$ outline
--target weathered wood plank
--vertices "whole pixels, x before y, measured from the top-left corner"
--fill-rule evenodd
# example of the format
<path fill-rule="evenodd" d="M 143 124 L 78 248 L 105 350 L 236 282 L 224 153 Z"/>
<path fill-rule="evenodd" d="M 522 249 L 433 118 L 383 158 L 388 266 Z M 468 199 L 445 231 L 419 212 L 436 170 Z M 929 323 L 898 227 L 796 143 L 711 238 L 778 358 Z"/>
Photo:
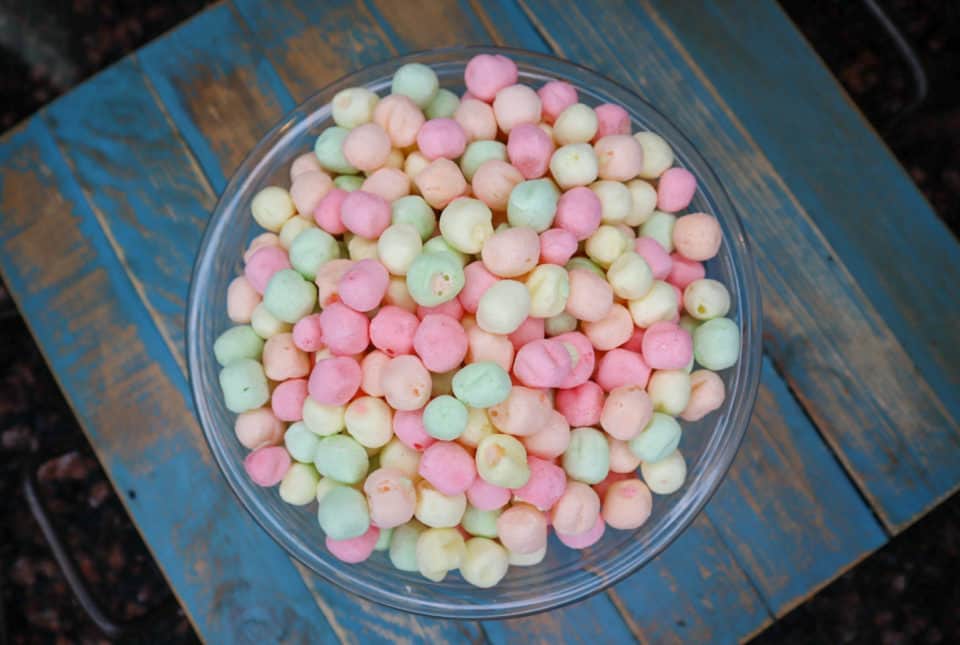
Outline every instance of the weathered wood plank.
<path fill-rule="evenodd" d="M 228 4 L 219 4 L 138 51 L 137 57 L 174 123 L 181 131 L 216 193 L 221 192 L 230 176 L 265 133 L 286 113 L 294 108 L 296 104 L 269 62 L 263 58 L 249 32 Z"/>
<path fill-rule="evenodd" d="M 104 231 L 119 239 L 116 229 L 134 217 L 143 225 L 125 233 L 122 250 L 159 259 L 169 271 L 164 275 L 152 274 L 142 265 L 128 265 L 131 279 L 140 286 L 147 303 L 161 293 L 175 293 L 184 303 L 199 236 L 181 233 L 155 234 L 163 225 L 165 198 L 171 197 L 179 214 L 201 221 L 212 206 L 212 190 L 191 160 L 190 153 L 173 124 L 164 118 L 136 64 L 128 60 L 110 72 L 108 87 L 82 89 L 53 107 L 50 120 L 95 208 L 99 210 Z M 325 584 L 308 581 L 319 603 L 334 626 L 342 627 L 338 634 L 341 639 L 350 642 L 416 640 L 416 633 L 434 632 L 459 637 L 463 633 L 457 624 L 410 617 L 360 601 Z M 242 91 L 234 95 L 233 81 L 227 76 L 221 85 L 215 77 L 207 79 L 208 89 L 226 104 L 241 100 L 252 101 L 253 94 Z M 217 51 L 204 52 L 205 40 L 177 39 L 175 31 L 170 46 L 186 51 L 188 42 L 193 42 L 196 58 L 217 67 Z M 242 128 L 241 122 L 226 118 L 208 122 L 202 119 L 193 121 L 194 133 L 211 131 L 211 139 L 234 126 Z M 232 19 L 229 12 L 210 11 L 199 16 L 200 28 L 190 23 L 185 27 L 200 33 L 217 32 L 219 21 Z M 143 173 L 129 173 L 118 180 L 114 191 L 104 194 L 98 178 L 143 163 Z M 174 338 L 174 325 L 180 329 L 183 305 L 168 316 L 157 316 L 156 324 Z M 156 169 L 161 175 L 169 171 L 171 179 L 164 179 L 146 169 L 145 148 L 171 168 Z M 126 202 L 111 199 L 113 194 L 134 195 L 149 206 L 134 214 L 126 210 Z M 210 143 L 217 168 L 227 168 L 231 162 L 232 148 L 218 148 Z M 138 122 L 128 121 L 125 127 L 104 123 L 116 112 L 146 115 Z M 157 58 L 172 57 L 173 52 L 164 53 L 165 38 L 154 43 L 151 55 Z M 179 362 L 183 361 L 183 344 L 175 341 L 168 347 Z M 84 141 L 84 134 L 89 131 L 101 133 L 96 142 Z M 216 48 L 228 47 L 224 29 Z M 171 112 L 172 118 L 184 118 L 189 112 Z M 267 107 L 250 107 L 258 113 L 266 113 Z M 241 120 L 248 116 L 242 112 L 235 115 Z M 196 141 L 200 149 L 208 139 Z M 242 32 L 236 28 L 232 32 L 242 38 Z"/>
<path fill-rule="evenodd" d="M 331 0 L 323 3 L 282 0 L 267 3 L 260 0 L 233 0 L 236 8 L 254 34 L 261 50 L 265 53 L 293 97 L 299 103 L 348 71 L 354 71 L 373 63 L 383 61 L 396 54 L 388 35 L 373 16 L 365 3 L 354 0 Z"/>
<path fill-rule="evenodd" d="M 837 573 L 882 545 L 886 540 L 884 532 L 776 373 L 765 357 L 762 372 L 763 384 L 751 423 L 732 469 L 705 511 L 774 611 L 780 616 L 833 578 Z"/>
<path fill-rule="evenodd" d="M 743 215 L 758 265 L 764 304 L 765 347 L 776 366 L 887 527 L 896 532 L 958 486 L 956 464 L 960 453 L 960 426 L 914 366 L 909 353 L 902 347 L 805 211 L 723 101 L 704 86 L 702 74 L 676 50 L 676 41 L 664 35 L 644 11 L 631 4 L 585 3 L 520 3 L 552 47 L 562 42 L 562 53 L 632 86 L 663 110 L 693 141 L 715 169 Z"/>
<path fill-rule="evenodd" d="M 824 234 L 923 375 L 956 419 L 960 414 L 960 344 L 943 335 L 943 329 L 960 329 L 960 301 L 955 297 L 960 279 L 960 244 L 926 202 L 914 184 L 777 3 L 753 3 L 740 0 L 717 2 L 651 0 L 650 16 L 668 36 L 678 40 L 677 51 L 697 62 L 707 80 L 704 85 L 720 94 Z"/>
<path fill-rule="evenodd" d="M 40 117 L 5 139 L 0 152 L 0 268 L 7 284 L 113 483 L 200 635 L 212 642 L 338 641 L 286 555 L 240 508 L 210 459 L 187 399 L 186 382 L 108 239 Z"/>

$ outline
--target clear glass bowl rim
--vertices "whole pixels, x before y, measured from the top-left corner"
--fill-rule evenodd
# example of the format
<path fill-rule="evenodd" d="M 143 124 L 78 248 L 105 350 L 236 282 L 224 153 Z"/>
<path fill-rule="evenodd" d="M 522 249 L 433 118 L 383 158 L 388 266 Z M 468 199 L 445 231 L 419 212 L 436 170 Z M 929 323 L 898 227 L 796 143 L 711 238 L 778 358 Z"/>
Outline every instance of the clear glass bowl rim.
<path fill-rule="evenodd" d="M 471 620 L 511 618 L 542 612 L 580 601 L 613 585 L 639 569 L 668 547 L 696 518 L 726 475 L 746 431 L 757 395 L 761 363 L 761 305 L 753 257 L 740 217 L 713 169 L 684 134 L 664 115 L 633 91 L 585 67 L 549 55 L 505 47 L 477 46 L 414 52 L 363 68 L 327 85 L 300 104 L 267 133 L 236 170 L 215 207 L 200 244 L 191 279 L 186 322 L 188 370 L 193 401 L 206 440 L 230 488 L 257 523 L 294 558 L 331 583 L 371 601 L 400 610 L 433 617 Z M 731 248 L 735 286 L 730 290 L 740 321 L 742 357 L 726 381 L 728 396 L 738 402 L 715 430 L 697 462 L 688 464 L 688 476 L 696 471 L 695 478 L 646 541 L 647 548 L 634 548 L 601 564 L 607 569 L 563 589 L 531 594 L 521 600 L 491 604 L 478 604 L 423 602 L 403 591 L 393 591 L 351 575 L 352 564 L 335 566 L 314 556 L 310 547 L 282 527 L 244 480 L 243 467 L 229 458 L 214 427 L 216 421 L 205 393 L 211 391 L 202 366 L 212 358 L 202 352 L 198 331 L 204 318 L 205 283 L 202 277 L 216 259 L 215 252 L 239 200 L 252 189 L 251 181 L 260 167 L 302 131 L 310 128 L 309 117 L 323 110 L 338 90 L 353 86 L 389 88 L 389 78 L 399 65 L 414 62 L 429 65 L 439 72 L 446 66 L 462 66 L 469 58 L 482 53 L 507 55 L 516 61 L 522 73 L 544 79 L 563 78 L 602 97 L 614 98 L 632 112 L 641 109 L 645 123 L 672 144 L 678 163 L 694 170 L 701 190 L 725 229 L 724 243 Z"/>

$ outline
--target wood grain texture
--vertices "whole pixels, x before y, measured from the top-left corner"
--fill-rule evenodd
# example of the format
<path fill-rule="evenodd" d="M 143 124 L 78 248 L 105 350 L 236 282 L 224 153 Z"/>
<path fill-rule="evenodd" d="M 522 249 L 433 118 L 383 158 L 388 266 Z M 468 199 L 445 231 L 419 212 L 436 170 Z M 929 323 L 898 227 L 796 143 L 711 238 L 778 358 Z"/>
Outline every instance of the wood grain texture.
<path fill-rule="evenodd" d="M 702 73 L 676 49 L 678 39 L 667 36 L 645 11 L 631 3 L 578 3 L 575 7 L 562 2 L 520 3 L 549 43 L 562 46 L 561 53 L 596 69 L 637 90 L 667 114 L 688 135 L 717 172 L 740 211 L 752 241 L 759 272 L 764 306 L 765 350 L 884 523 L 892 531 L 900 530 L 958 486 L 956 465 L 960 454 L 960 426 L 920 373 L 905 350 L 792 193 L 720 97 L 704 86 Z"/>
<path fill-rule="evenodd" d="M 107 236 L 115 239 L 114 252 L 156 259 L 155 263 L 167 269 L 160 275 L 147 262 L 128 262 L 125 267 L 130 281 L 139 286 L 145 302 L 150 303 L 164 294 L 173 294 L 179 306 L 155 317 L 156 327 L 172 340 L 166 347 L 179 364 L 183 363 L 183 345 L 179 338 L 193 259 L 199 240 L 199 232 L 168 229 L 166 220 L 172 208 L 187 222 L 202 224 L 213 203 L 213 192 L 177 131 L 157 102 L 135 61 L 129 59 L 103 74 L 104 87 L 83 87 L 50 108 L 50 123 L 94 208 L 101 213 L 101 223 Z M 414 639 L 418 630 L 460 639 L 465 632 L 477 637 L 479 627 L 405 616 L 359 600 L 332 587 L 310 581 L 310 588 L 343 642 L 363 642 Z M 192 137 L 201 132 L 210 133 L 210 139 L 190 138 L 190 145 L 200 150 L 222 131 L 223 121 L 198 119 L 185 131 Z M 211 11 L 197 17 L 203 27 L 195 33 L 220 32 L 217 47 L 230 47 L 226 37 L 231 29 L 218 30 L 217 21 L 232 19 L 229 12 Z M 188 41 L 173 34 L 154 43 L 151 55 L 158 58 L 173 57 L 173 47 L 183 55 Z M 216 95 L 230 97 L 232 79 L 224 76 L 220 87 L 215 76 L 207 79 L 207 90 Z M 208 145 L 216 160 L 215 168 L 228 168 L 232 149 Z M 205 39 L 189 39 L 196 48 L 192 54 L 196 59 L 216 61 L 215 55 L 204 56 Z M 250 108 L 261 114 L 281 98 L 271 96 L 262 106 Z M 113 123 L 116 114 L 142 114 L 141 120 L 126 119 Z M 150 159 L 162 159 L 165 168 L 149 168 Z M 132 213 L 126 200 L 136 198 L 139 209 Z M 185 394 L 185 373 L 181 370 L 178 376 Z M 267 539 L 249 520 L 251 531 Z M 170 112 L 179 120 L 188 112 Z M 83 135 L 89 132 L 99 133 L 95 140 Z M 138 221 L 137 227 L 124 227 L 131 220 Z M 242 100 L 253 100 L 254 93 L 247 93 Z M 239 39 L 245 37 L 241 31 L 232 29 Z M 232 499 L 232 509 L 243 512 Z M 206 447 L 197 447 L 206 458 Z M 183 28 L 197 30 L 190 22 Z"/>
<path fill-rule="evenodd" d="M 914 363 L 956 418 L 960 417 L 960 343 L 943 335 L 943 329 L 960 329 L 960 301 L 956 297 L 960 276 L 960 246 L 825 66 L 776 3 L 756 3 L 739 0 L 707 3 L 695 0 L 651 0 L 654 15 L 666 23 L 755 140 L 847 266 L 865 294 L 890 327 Z"/>
<path fill-rule="evenodd" d="M 354 0 L 333 0 L 322 2 L 298 2 L 294 0 L 278 0 L 272 3 L 259 0 L 234 0 L 235 7 L 254 34 L 259 46 L 272 64 L 293 97 L 299 103 L 348 71 L 354 71 L 371 64 L 384 61 L 396 54 L 388 35 L 372 15 L 365 3 Z"/>
<path fill-rule="evenodd" d="M 780 616 L 829 581 L 852 562 L 858 561 L 887 541 L 884 532 L 789 392 L 766 357 L 762 369 L 762 385 L 751 423 L 733 467 L 705 511 L 775 613 Z"/>
<path fill-rule="evenodd" d="M 190 145 L 204 173 L 218 194 L 224 189 L 227 180 L 260 139 L 286 113 L 297 105 L 270 64 L 255 46 L 255 41 L 229 5 L 219 4 L 192 19 L 166 36 L 147 45 L 137 53 L 143 69 L 174 122 Z"/>
<path fill-rule="evenodd" d="M 43 352 L 112 481 L 200 635 L 212 642 L 334 642 L 338 641 L 285 554 L 241 509 L 211 461 L 191 410 L 186 405 L 187 389 L 182 374 L 85 198 L 41 118 L 34 118 L 22 129 L 5 138 L 0 153 L 0 267 Z"/>

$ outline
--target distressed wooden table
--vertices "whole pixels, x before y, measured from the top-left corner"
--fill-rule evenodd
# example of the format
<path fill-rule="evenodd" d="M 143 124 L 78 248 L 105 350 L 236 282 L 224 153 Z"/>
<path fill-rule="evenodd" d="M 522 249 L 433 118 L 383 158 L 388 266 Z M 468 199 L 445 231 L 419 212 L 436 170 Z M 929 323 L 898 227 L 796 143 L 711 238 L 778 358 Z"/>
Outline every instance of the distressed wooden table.
<path fill-rule="evenodd" d="M 0 268 L 50 365 L 127 507 L 201 637 L 212 642 L 441 642 L 445 641 L 730 642 L 753 635 L 884 543 L 957 488 L 960 477 L 960 297 L 960 249 L 913 185 L 775 2 L 650 0 L 615 5 L 602 0 L 554 1 L 232 0 L 212 8 L 93 78 L 6 135 L 0 147 Z M 637 90 L 669 115 L 714 166 L 740 209 L 756 251 L 764 306 L 764 361 L 759 399 L 745 442 L 725 483 L 695 523 L 659 559 L 610 590 L 571 607 L 526 619 L 481 623 L 430 620 L 381 608 L 335 590 L 286 556 L 240 507 L 212 462 L 189 403 L 184 360 L 184 306 L 193 258 L 208 215 L 236 165 L 269 127 L 310 93 L 347 72 L 413 50 L 483 42 L 547 51 L 591 67 Z"/>

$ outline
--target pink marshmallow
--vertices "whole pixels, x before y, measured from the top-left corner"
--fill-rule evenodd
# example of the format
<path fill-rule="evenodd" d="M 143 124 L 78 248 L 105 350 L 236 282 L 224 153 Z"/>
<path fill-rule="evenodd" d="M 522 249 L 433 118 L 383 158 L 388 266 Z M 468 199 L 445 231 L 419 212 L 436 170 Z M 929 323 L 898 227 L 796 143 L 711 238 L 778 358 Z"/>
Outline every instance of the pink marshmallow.
<path fill-rule="evenodd" d="M 253 287 L 245 276 L 238 276 L 230 282 L 227 292 L 227 312 L 231 321 L 243 324 L 250 322 L 253 311 L 262 300 L 261 296 Z"/>
<path fill-rule="evenodd" d="M 358 126 L 351 129 L 342 144 L 342 151 L 345 158 L 351 165 L 365 173 L 369 173 L 383 166 L 389 156 L 391 149 L 391 138 L 383 127 L 376 123 L 370 122 Z"/>
<path fill-rule="evenodd" d="M 587 548 L 597 543 L 604 535 L 606 525 L 602 517 L 598 516 L 592 528 L 586 532 L 576 535 L 572 535 L 556 532 L 557 538 L 565 545 L 570 548 L 579 550 Z"/>
<path fill-rule="evenodd" d="M 466 312 L 471 313 L 476 313 L 479 301 L 483 294 L 499 279 L 487 269 L 481 259 L 467 264 L 464 268 L 465 283 L 463 288 L 458 295 L 458 299 Z"/>
<path fill-rule="evenodd" d="M 361 190 L 380 196 L 388 202 L 392 202 L 402 197 L 410 194 L 410 177 L 400 169 L 395 168 L 383 167 L 372 173 L 361 185 Z"/>
<path fill-rule="evenodd" d="M 330 553 L 343 562 L 354 564 L 362 562 L 369 558 L 373 553 L 380 534 L 380 529 L 371 525 L 363 535 L 353 538 L 341 540 L 336 540 L 326 537 L 325 544 Z"/>
<path fill-rule="evenodd" d="M 550 410 L 541 429 L 533 434 L 521 438 L 528 455 L 533 455 L 545 459 L 554 459 L 559 457 L 566 451 L 570 441 L 570 427 L 563 415 L 555 410 Z"/>
<path fill-rule="evenodd" d="M 388 270 L 378 261 L 373 259 L 364 259 L 356 262 L 344 273 L 338 284 L 338 291 L 341 301 L 346 305 L 359 312 L 368 312 L 379 306 L 387 290 L 390 278 Z"/>
<path fill-rule="evenodd" d="M 391 208 L 388 202 L 380 196 L 361 190 L 356 190 L 347 194 L 341 205 L 341 219 L 346 229 L 355 234 L 368 239 L 377 239 L 391 223 Z"/>
<path fill-rule="evenodd" d="M 459 367 L 462 363 L 466 355 L 468 347 L 468 339 L 467 334 L 457 319 L 441 314 L 432 314 L 423 318 L 416 330 L 413 340 L 414 349 L 426 368 L 430 371 L 436 373 L 444 373 Z"/>
<path fill-rule="evenodd" d="M 413 352 L 413 339 L 418 327 L 419 321 L 415 315 L 397 306 L 390 305 L 381 308 L 370 322 L 369 331 L 372 344 L 388 356 L 392 357 L 401 354 L 408 354 Z"/>
<path fill-rule="evenodd" d="M 544 339 L 529 342 L 519 349 L 516 354 L 513 367 L 513 374 L 525 385 L 536 388 L 549 388 L 558 387 L 570 374 L 573 367 L 571 357 L 561 341 L 556 339 Z"/>
<path fill-rule="evenodd" d="M 314 282 L 317 286 L 318 297 L 317 297 L 319 305 L 323 308 L 335 302 L 339 302 L 338 287 L 341 277 L 353 266 L 354 261 L 343 258 L 337 258 L 329 261 L 321 265 L 317 271 Z"/>
<path fill-rule="evenodd" d="M 689 260 L 678 253 L 671 253 L 670 257 L 673 261 L 673 266 L 670 270 L 670 275 L 667 276 L 667 282 L 681 290 L 686 289 L 688 284 L 696 280 L 700 280 L 706 277 L 707 272 L 702 263 L 695 260 Z"/>
<path fill-rule="evenodd" d="M 635 327 L 629 340 L 622 345 L 621 348 L 636 352 L 642 352 L 642 341 L 644 333 L 644 329 L 637 327 Z"/>
<path fill-rule="evenodd" d="M 496 363 L 506 371 L 509 372 L 512 366 L 515 352 L 512 344 L 507 337 L 487 332 L 476 326 L 472 326 L 467 331 L 468 344 L 469 348 L 466 362 L 474 362 L 491 361 Z"/>
<path fill-rule="evenodd" d="M 494 510 L 502 507 L 508 503 L 512 496 L 512 490 L 496 486 L 487 482 L 481 477 L 477 477 L 466 492 L 467 498 L 470 504 L 474 507 L 480 510 Z"/>
<path fill-rule="evenodd" d="M 610 472 L 606 478 L 597 484 L 593 485 L 593 488 L 601 499 L 605 496 L 609 487 L 615 483 L 636 477 L 634 473 L 630 473 Z"/>
<path fill-rule="evenodd" d="M 693 353 L 693 346 L 691 334 L 674 323 L 666 321 L 659 321 L 647 328 L 644 334 L 642 344 L 642 355 L 644 360 L 651 369 L 658 369 L 671 370 L 684 368 L 691 360 Z"/>
<path fill-rule="evenodd" d="M 552 228 L 540 234 L 540 259 L 541 263 L 564 266 L 576 252 L 578 247 L 577 237 L 571 231 L 561 228 Z"/>
<path fill-rule="evenodd" d="M 659 210 L 672 213 L 685 209 L 690 203 L 696 191 L 697 184 L 696 179 L 690 171 L 680 167 L 674 167 L 666 170 L 659 179 L 657 190 L 657 206 Z"/>
<path fill-rule="evenodd" d="M 280 483 L 291 465 L 291 457 L 284 446 L 268 446 L 252 451 L 244 460 L 244 468 L 251 480 L 259 486 L 270 487 Z"/>
<path fill-rule="evenodd" d="M 274 274 L 282 270 L 292 268 L 285 250 L 275 246 L 262 246 L 251 255 L 244 269 L 244 274 L 250 284 L 258 294 L 263 294 L 270 280 Z"/>
<path fill-rule="evenodd" d="M 598 321 L 607 316 L 613 305 L 613 291 L 611 285 L 602 277 L 587 269 L 573 269 L 568 272 L 569 288 L 569 294 L 565 309 L 567 313 L 582 321 L 593 322 Z"/>
<path fill-rule="evenodd" d="M 593 373 L 596 359 L 594 349 L 588 338 L 580 332 L 568 332 L 554 337 L 553 340 L 567 343 L 574 351 L 576 358 L 570 373 L 558 387 L 566 389 L 578 386 L 586 382 Z"/>
<path fill-rule="evenodd" d="M 421 452 L 435 443 L 436 439 L 427 433 L 422 420 L 423 409 L 404 411 L 396 411 L 393 417 L 392 428 L 398 439 L 406 446 L 416 451 Z"/>
<path fill-rule="evenodd" d="M 362 373 L 359 363 L 352 357 L 334 357 L 317 361 L 310 375 L 308 388 L 310 398 L 323 405 L 344 405 L 352 399 L 359 389 L 362 378 Z"/>
<path fill-rule="evenodd" d="M 606 353 L 598 364 L 595 380 L 605 391 L 609 392 L 618 387 L 626 385 L 635 385 L 645 389 L 651 370 L 642 358 L 641 354 L 620 348 L 617 348 Z"/>
<path fill-rule="evenodd" d="M 550 461 L 533 456 L 529 456 L 527 461 L 531 476 L 523 487 L 514 489 L 515 498 L 519 501 L 529 503 L 542 511 L 549 511 L 566 490 L 566 473 L 561 467 Z"/>
<path fill-rule="evenodd" d="M 302 419 L 302 409 L 308 393 L 308 384 L 306 379 L 290 379 L 279 384 L 274 389 L 271 396 L 271 407 L 274 414 L 279 420 L 294 422 Z"/>
<path fill-rule="evenodd" d="M 533 179 L 542 177 L 546 174 L 555 146 L 550 136 L 536 124 L 528 123 L 518 125 L 510 131 L 507 144 L 507 154 L 511 164 L 518 169 L 525 179 Z"/>
<path fill-rule="evenodd" d="M 601 203 L 594 191 L 584 186 L 579 186 L 570 189 L 563 194 L 558 201 L 554 225 L 573 233 L 578 241 L 582 241 L 588 238 L 599 228 L 601 221 Z"/>
<path fill-rule="evenodd" d="M 606 103 L 608 104 L 602 104 L 594 108 L 598 123 L 597 132 L 594 138 L 594 142 L 608 135 L 619 135 L 630 134 L 631 128 L 631 120 L 629 115 L 625 109 L 619 105 Z"/>
<path fill-rule="evenodd" d="M 417 134 L 417 144 L 422 154 L 430 161 L 441 157 L 454 160 L 460 157 L 464 152 L 467 142 L 467 134 L 462 126 L 452 118 L 437 118 L 426 121 Z"/>
<path fill-rule="evenodd" d="M 565 418 L 570 426 L 576 427 L 595 426 L 599 423 L 605 397 L 603 389 L 593 381 L 588 381 L 578 386 L 568 389 L 557 390 L 555 397 L 555 407 Z"/>
<path fill-rule="evenodd" d="M 635 250 L 647 263 L 655 280 L 666 280 L 672 269 L 673 262 L 670 255 L 659 242 L 652 238 L 648 237 L 638 237 L 634 244 Z"/>
<path fill-rule="evenodd" d="M 497 520 L 497 528 L 498 538 L 505 547 L 511 551 L 522 554 L 533 553 L 545 547 L 547 542 L 547 522 L 545 514 L 530 505 L 522 503 L 518 503 L 503 511 Z"/>
<path fill-rule="evenodd" d="M 515 350 L 519 350 L 523 346 L 532 341 L 541 340 L 545 337 L 545 321 L 541 318 L 527 317 L 515 331 L 507 335 Z"/>
<path fill-rule="evenodd" d="M 307 352 L 316 352 L 324 346 L 322 339 L 322 327 L 320 314 L 311 314 L 299 320 L 294 326 L 292 332 L 294 345 L 301 350 Z"/>
<path fill-rule="evenodd" d="M 369 322 L 366 316 L 338 302 L 334 302 L 325 307 L 320 314 L 320 322 L 323 333 L 323 341 L 334 355 L 354 355 L 363 352 L 369 344 Z"/>
<path fill-rule="evenodd" d="M 376 350 L 370 352 L 361 360 L 360 365 L 362 374 L 360 386 L 361 390 L 367 395 L 377 397 L 383 397 L 384 393 L 382 386 L 382 373 L 385 366 L 389 361 L 390 357 L 382 351 Z"/>
<path fill-rule="evenodd" d="M 453 318 L 459 321 L 463 318 L 464 310 L 458 298 L 454 298 L 438 305 L 431 307 L 421 305 L 417 305 L 416 314 L 420 320 L 431 314 L 442 314 Z"/>
<path fill-rule="evenodd" d="M 564 81 L 550 81 L 541 87 L 538 92 L 542 105 L 542 116 L 546 122 L 552 124 L 563 110 L 572 105 L 578 102 L 578 92 L 572 85 Z"/>
<path fill-rule="evenodd" d="M 505 56 L 499 55 L 481 54 L 472 58 L 468 63 L 464 71 L 465 83 L 468 91 L 474 98 L 490 103 L 499 91 L 504 88 L 516 84 L 518 77 L 518 70 L 515 62 Z"/>
<path fill-rule="evenodd" d="M 425 449 L 419 463 L 418 474 L 444 495 L 456 495 L 467 492 L 477 475 L 474 457 L 469 453 L 458 443 L 445 441 L 438 441 Z"/>
<path fill-rule="evenodd" d="M 320 200 L 313 212 L 314 219 L 319 227 L 332 235 L 340 235 L 346 231 L 341 218 L 341 214 L 342 204 L 348 193 L 344 190 L 337 188 L 333 188 Z"/>

